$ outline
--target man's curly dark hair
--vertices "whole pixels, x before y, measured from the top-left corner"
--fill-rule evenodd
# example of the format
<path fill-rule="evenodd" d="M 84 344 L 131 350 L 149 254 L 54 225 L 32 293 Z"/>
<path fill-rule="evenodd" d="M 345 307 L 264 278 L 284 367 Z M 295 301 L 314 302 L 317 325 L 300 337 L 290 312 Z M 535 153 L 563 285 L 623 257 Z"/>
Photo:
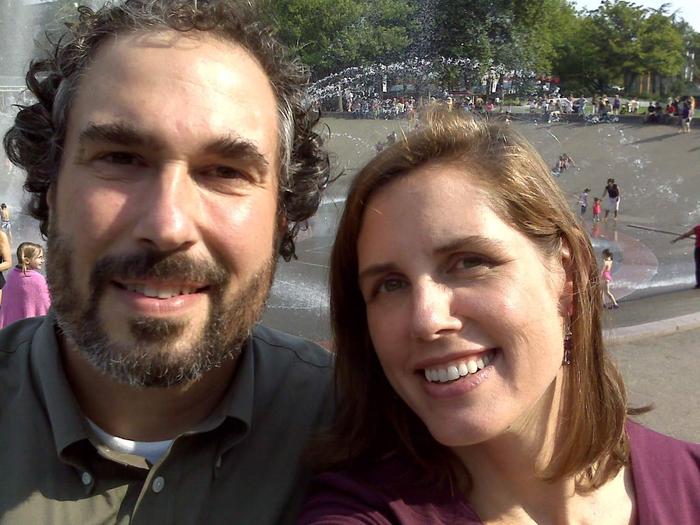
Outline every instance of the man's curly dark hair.
<path fill-rule="evenodd" d="M 27 211 L 40 222 L 41 234 L 48 235 L 48 216 L 47 191 L 58 175 L 69 113 L 81 78 L 102 43 L 118 34 L 169 29 L 180 31 L 206 31 L 221 39 L 238 44 L 253 55 L 267 75 L 277 99 L 279 122 L 280 162 L 278 207 L 280 215 L 286 219 L 286 228 L 280 239 L 279 252 L 286 261 L 295 256 L 294 240 L 299 230 L 317 210 L 322 192 L 329 180 L 330 169 L 328 156 L 322 147 L 322 138 L 312 130 L 320 118 L 304 103 L 304 93 L 309 77 L 307 69 L 275 38 L 270 28 L 261 23 L 259 14 L 251 4 L 237 0 L 126 0 L 118 3 L 109 3 L 97 11 L 79 6 L 76 21 L 66 24 L 66 32 L 52 44 L 49 57 L 32 61 L 26 77 L 27 86 L 38 102 L 20 108 L 13 125 L 3 138 L 8 159 L 28 172 L 24 187 L 31 195 Z"/>

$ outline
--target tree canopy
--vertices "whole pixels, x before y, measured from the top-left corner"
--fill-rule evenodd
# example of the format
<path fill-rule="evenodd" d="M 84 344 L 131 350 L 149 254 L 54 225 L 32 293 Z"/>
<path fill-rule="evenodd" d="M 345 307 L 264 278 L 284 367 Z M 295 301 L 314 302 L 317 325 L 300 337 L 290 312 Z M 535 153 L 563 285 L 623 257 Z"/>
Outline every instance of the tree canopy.
<path fill-rule="evenodd" d="M 603 0 L 596 10 L 580 11 L 571 0 L 257 0 L 257 5 L 283 41 L 297 51 L 317 80 L 353 67 L 388 66 L 399 63 L 412 64 L 408 69 L 421 69 L 414 64 L 430 64 L 429 78 L 438 77 L 444 87 L 452 89 L 498 71 L 523 76 L 557 76 L 568 91 L 588 93 L 619 85 L 629 91 L 644 76 L 696 80 L 700 67 L 700 34 L 670 10 L 669 3 L 653 10 L 626 0 Z M 27 59 L 12 53 L 12 43 L 40 33 L 59 31 L 68 12 L 73 12 L 76 0 L 60 0 L 27 8 L 18 0 L 3 0 L 0 12 L 0 38 L 8 51 L 0 57 L 2 70 L 21 76 Z M 83 4 L 100 4 L 105 0 L 79 0 Z M 687 78 L 694 67 L 695 78 Z"/>
<path fill-rule="evenodd" d="M 640 76 L 646 74 L 668 77 L 680 77 L 686 64 L 686 52 L 695 53 L 695 65 L 700 61 L 700 35 L 671 12 L 668 3 L 657 9 L 648 9 L 627 0 L 604 0 L 596 10 L 581 11 L 567 0 L 267 0 L 282 39 L 299 50 L 317 78 L 354 66 L 391 62 L 411 58 L 448 59 L 441 73 L 445 85 L 455 84 L 462 76 L 482 74 L 495 65 L 507 70 L 557 76 L 571 90 L 601 90 L 616 85 L 629 89 Z M 455 60 L 471 67 L 455 66 Z"/>

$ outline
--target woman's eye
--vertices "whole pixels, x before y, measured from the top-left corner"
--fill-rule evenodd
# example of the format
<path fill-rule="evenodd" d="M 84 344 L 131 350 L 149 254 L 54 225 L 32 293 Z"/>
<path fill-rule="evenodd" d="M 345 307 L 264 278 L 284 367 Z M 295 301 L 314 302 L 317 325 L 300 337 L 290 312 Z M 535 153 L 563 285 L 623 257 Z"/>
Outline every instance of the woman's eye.
<path fill-rule="evenodd" d="M 454 265 L 453 268 L 457 270 L 467 270 L 476 268 L 481 267 L 491 267 L 492 265 L 489 261 L 481 257 L 473 256 L 470 255 L 459 258 Z"/>
<path fill-rule="evenodd" d="M 380 283 L 377 289 L 378 292 L 393 292 L 403 288 L 407 285 L 403 280 L 397 279 L 387 279 Z"/>

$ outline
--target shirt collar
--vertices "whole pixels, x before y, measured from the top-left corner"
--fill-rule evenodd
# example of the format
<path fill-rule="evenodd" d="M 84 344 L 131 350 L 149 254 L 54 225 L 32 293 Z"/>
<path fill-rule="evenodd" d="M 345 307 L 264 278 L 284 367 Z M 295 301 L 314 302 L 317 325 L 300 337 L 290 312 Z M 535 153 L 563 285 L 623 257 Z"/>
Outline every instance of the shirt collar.
<path fill-rule="evenodd" d="M 32 372 L 37 384 L 38 390 L 43 399 L 50 422 L 57 454 L 61 457 L 65 449 L 69 446 L 88 437 L 84 427 L 82 414 L 66 377 L 61 357 L 60 349 L 55 330 L 57 329 L 54 313 L 51 309 L 32 338 L 31 346 L 32 358 L 31 362 Z"/>
<path fill-rule="evenodd" d="M 32 372 L 45 405 L 51 425 L 57 454 L 62 457 L 65 449 L 76 442 L 89 439 L 81 410 L 68 382 L 61 358 L 61 351 L 56 333 L 58 329 L 53 309 L 51 309 L 32 338 Z M 253 418 L 255 362 L 253 337 L 249 337 L 244 345 L 230 386 L 219 404 L 208 418 L 195 428 L 192 433 L 206 432 L 215 429 L 229 418 L 234 422 L 233 432 L 238 439 L 242 439 L 249 431 Z"/>
<path fill-rule="evenodd" d="M 217 406 L 209 417 L 196 428 L 193 432 L 205 432 L 217 427 L 224 421 L 228 419 L 235 421 L 236 433 L 240 437 L 246 434 L 251 426 L 253 415 L 255 368 L 255 358 L 253 346 L 253 339 L 250 335 L 242 348 L 230 386 Z"/>

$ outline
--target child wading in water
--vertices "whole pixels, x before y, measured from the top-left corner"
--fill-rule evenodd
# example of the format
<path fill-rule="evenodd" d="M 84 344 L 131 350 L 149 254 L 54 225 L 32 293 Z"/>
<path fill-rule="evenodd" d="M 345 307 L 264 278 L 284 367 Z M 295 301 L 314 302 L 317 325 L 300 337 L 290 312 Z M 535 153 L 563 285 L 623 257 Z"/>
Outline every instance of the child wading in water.
<path fill-rule="evenodd" d="M 0 327 L 4 327 L 16 321 L 27 318 L 45 315 L 50 307 L 50 299 L 49 292 L 45 278 L 39 271 L 44 263 L 43 249 L 40 245 L 24 241 L 17 249 L 17 259 L 18 263 L 8 274 L 7 281 L 0 311 Z"/>
<path fill-rule="evenodd" d="M 586 212 L 588 204 L 588 198 L 590 190 L 591 189 L 587 188 L 579 195 L 578 203 L 580 207 L 580 212 L 581 216 L 584 216 Z"/>
<path fill-rule="evenodd" d="M 603 257 L 603 268 L 601 274 L 604 288 L 603 293 L 603 299 L 604 307 L 611 309 L 616 309 L 620 307 L 616 300 L 610 289 L 610 284 L 612 280 L 612 274 L 611 274 L 613 263 L 613 257 L 612 252 L 608 249 L 604 249 L 602 253 Z M 605 300 L 606 296 L 610 299 L 611 303 L 606 305 Z"/>
<path fill-rule="evenodd" d="M 600 215 L 602 211 L 601 199 L 596 197 L 594 199 L 594 203 L 592 208 L 593 218 L 593 222 L 596 223 L 600 221 Z"/>

